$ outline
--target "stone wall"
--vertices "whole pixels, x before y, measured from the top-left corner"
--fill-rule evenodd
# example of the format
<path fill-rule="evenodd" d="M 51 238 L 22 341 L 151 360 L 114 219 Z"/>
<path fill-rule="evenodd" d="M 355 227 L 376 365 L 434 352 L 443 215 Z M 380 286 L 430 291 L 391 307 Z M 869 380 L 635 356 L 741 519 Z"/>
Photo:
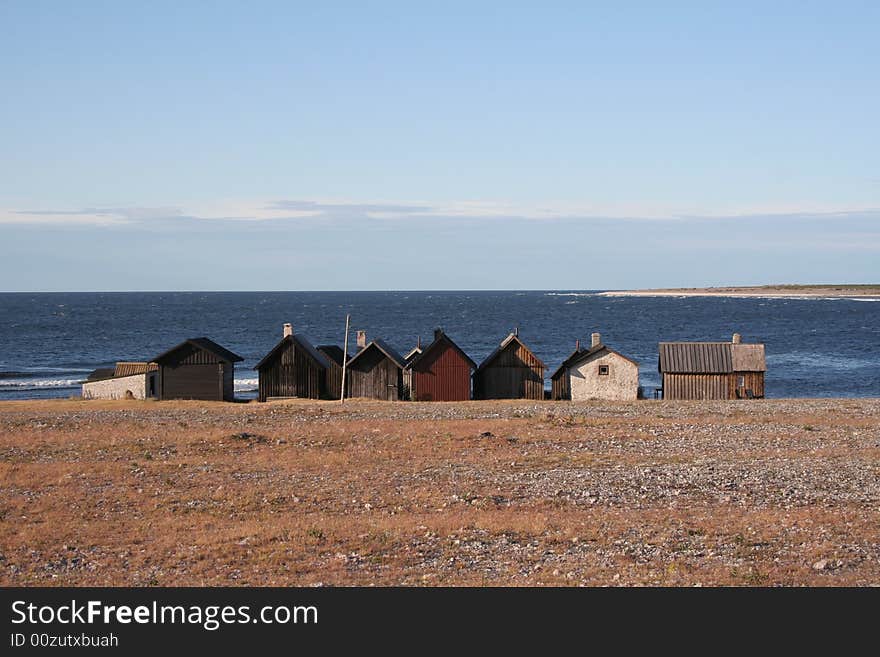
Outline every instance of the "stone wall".
<path fill-rule="evenodd" d="M 593 399 L 614 400 L 634 400 L 638 398 L 638 366 L 620 355 L 605 350 L 570 369 L 571 397 L 572 401 Z M 599 374 L 600 366 L 608 366 L 608 375 Z"/>
<path fill-rule="evenodd" d="M 156 377 L 157 372 L 119 377 L 84 383 L 81 396 L 85 399 L 125 399 L 130 398 L 143 400 L 149 396 L 149 380 Z"/>

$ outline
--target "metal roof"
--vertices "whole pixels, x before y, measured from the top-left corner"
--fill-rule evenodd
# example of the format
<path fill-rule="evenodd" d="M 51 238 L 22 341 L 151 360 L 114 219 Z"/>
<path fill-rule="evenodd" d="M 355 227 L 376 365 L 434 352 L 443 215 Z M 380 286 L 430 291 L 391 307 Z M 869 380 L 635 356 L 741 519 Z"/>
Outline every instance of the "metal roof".
<path fill-rule="evenodd" d="M 243 361 L 243 358 L 232 352 L 206 337 L 198 337 L 189 339 L 164 352 L 152 360 L 156 362 L 160 362 L 177 350 L 185 346 L 190 345 L 209 352 L 221 359 L 232 363 Z"/>
<path fill-rule="evenodd" d="M 764 344 L 736 344 L 729 342 L 673 342 L 659 344 L 659 361 L 658 365 L 660 373 L 685 373 L 724 374 L 739 371 L 766 371 Z"/>

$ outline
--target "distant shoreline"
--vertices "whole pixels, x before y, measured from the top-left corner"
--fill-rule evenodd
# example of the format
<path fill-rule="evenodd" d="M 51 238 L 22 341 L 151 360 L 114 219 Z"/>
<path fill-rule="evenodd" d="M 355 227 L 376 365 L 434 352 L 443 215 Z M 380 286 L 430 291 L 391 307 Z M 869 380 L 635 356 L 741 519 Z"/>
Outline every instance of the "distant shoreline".
<path fill-rule="evenodd" d="M 880 285 L 768 285 L 766 286 L 740 286 L 685 288 L 673 288 L 607 291 L 598 293 L 602 296 L 627 297 L 717 297 L 762 298 L 833 299 L 845 298 L 854 299 L 880 299 Z"/>

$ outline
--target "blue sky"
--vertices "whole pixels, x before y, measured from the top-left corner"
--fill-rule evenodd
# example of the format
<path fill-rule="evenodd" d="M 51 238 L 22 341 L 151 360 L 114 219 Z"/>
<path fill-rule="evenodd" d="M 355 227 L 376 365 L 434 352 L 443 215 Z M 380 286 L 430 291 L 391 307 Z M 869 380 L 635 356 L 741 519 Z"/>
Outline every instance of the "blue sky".
<path fill-rule="evenodd" d="M 581 289 L 779 282 L 880 282 L 880 38 L 880 2 L 836 2 L 404 3 L 45 2 L 0 0 L 0 92 L 0 290 L 305 289 Z"/>

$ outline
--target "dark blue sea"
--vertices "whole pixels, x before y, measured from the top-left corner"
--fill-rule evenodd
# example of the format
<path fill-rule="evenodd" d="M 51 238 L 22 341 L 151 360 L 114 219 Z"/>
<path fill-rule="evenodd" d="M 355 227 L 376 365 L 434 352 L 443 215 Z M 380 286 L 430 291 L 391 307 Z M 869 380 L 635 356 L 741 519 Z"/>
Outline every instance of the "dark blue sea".
<path fill-rule="evenodd" d="M 641 386 L 659 386 L 657 342 L 680 340 L 729 340 L 734 332 L 742 333 L 744 342 L 764 342 L 767 355 L 766 393 L 768 397 L 880 397 L 880 302 L 874 300 L 769 298 L 606 297 L 587 291 L 483 292 L 306 292 L 0 293 L 0 400 L 78 396 L 81 382 L 95 367 L 112 367 L 116 360 L 148 360 L 189 337 L 208 336 L 246 359 L 236 367 L 236 395 L 252 398 L 256 383 L 255 363 L 279 340 L 285 321 L 316 344 L 343 343 L 345 315 L 352 314 L 352 329 L 365 329 L 369 338 L 382 337 L 404 354 L 414 346 L 418 336 L 429 343 L 435 327 L 440 326 L 478 363 L 513 329 L 548 366 L 547 377 L 574 348 L 576 338 L 589 345 L 590 333 L 600 331 L 605 343 L 640 363 Z"/>

